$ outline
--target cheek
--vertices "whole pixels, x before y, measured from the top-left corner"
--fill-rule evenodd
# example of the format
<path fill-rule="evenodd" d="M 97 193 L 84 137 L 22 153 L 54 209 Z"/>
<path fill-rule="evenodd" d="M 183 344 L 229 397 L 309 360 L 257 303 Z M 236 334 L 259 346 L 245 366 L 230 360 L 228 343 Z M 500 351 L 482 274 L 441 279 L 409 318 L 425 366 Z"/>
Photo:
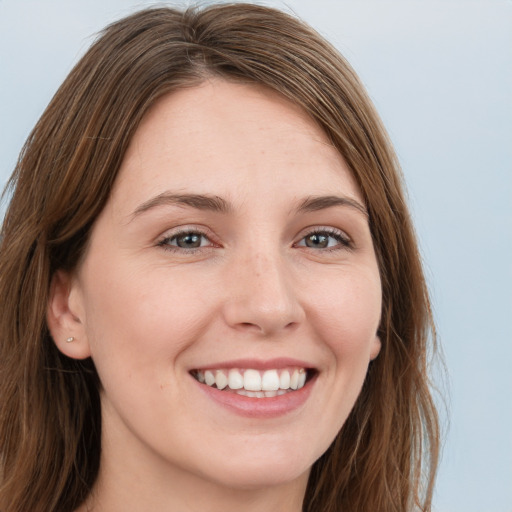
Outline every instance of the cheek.
<path fill-rule="evenodd" d="M 196 283 L 174 269 L 136 268 L 121 265 L 111 266 L 97 262 L 86 269 L 90 280 L 93 284 L 86 292 L 86 327 L 93 358 L 101 365 L 103 358 L 112 363 L 113 358 L 123 360 L 139 370 L 156 362 L 168 362 L 188 346 L 198 335 L 205 326 L 205 320 L 209 315 L 201 297 L 200 283 Z"/>
<path fill-rule="evenodd" d="M 381 308 L 381 289 L 380 280 L 376 271 L 369 271 L 365 273 L 357 272 L 346 272 L 338 279 L 333 278 L 325 283 L 323 288 L 312 295 L 312 314 L 316 316 L 318 329 L 323 333 L 322 337 L 336 357 L 346 362 L 355 359 L 363 358 L 368 362 L 375 349 L 376 339 L 376 333 L 380 322 Z"/>
<path fill-rule="evenodd" d="M 375 355 L 375 349 L 381 345 L 376 333 L 380 322 L 381 306 L 381 288 L 378 272 L 371 268 L 365 272 L 358 269 L 350 273 L 346 267 L 342 272 L 328 280 L 324 280 L 322 288 L 317 287 L 315 292 L 309 289 L 309 316 L 317 344 L 324 349 L 324 365 L 321 369 L 320 377 L 329 391 L 322 399 L 322 423 L 323 435 L 318 436 L 322 443 L 319 448 L 326 450 L 347 419 L 361 391 L 368 369 L 369 362 Z"/>
<path fill-rule="evenodd" d="M 141 430 L 150 432 L 154 418 L 150 412 L 163 410 L 174 411 L 183 406 L 178 390 L 180 386 L 180 376 L 177 370 L 181 355 L 199 337 L 204 323 L 197 315 L 201 310 L 197 305 L 198 290 L 193 286 L 182 286 L 184 280 L 175 275 L 173 280 L 167 278 L 166 273 L 152 269 L 139 269 L 91 265 L 89 276 L 103 276 L 102 285 L 92 284 L 86 297 L 86 326 L 93 359 L 104 390 L 103 401 L 119 414 L 129 425 L 139 420 Z M 129 412 L 137 408 L 146 411 L 148 419 L 134 419 Z"/>

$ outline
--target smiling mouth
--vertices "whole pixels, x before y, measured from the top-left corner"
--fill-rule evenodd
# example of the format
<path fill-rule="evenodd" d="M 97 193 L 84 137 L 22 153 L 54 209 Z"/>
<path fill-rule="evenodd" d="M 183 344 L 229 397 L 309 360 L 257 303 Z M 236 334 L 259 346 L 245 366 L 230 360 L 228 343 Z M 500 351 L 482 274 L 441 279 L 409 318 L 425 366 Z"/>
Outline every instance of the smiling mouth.
<path fill-rule="evenodd" d="M 243 396 L 255 398 L 269 398 L 279 396 L 302 389 L 315 371 L 301 367 L 292 367 L 282 369 L 270 369 L 262 371 L 253 369 L 241 369 L 237 368 L 223 369 L 193 370 L 190 374 L 200 383 L 225 392 L 231 392 Z"/>

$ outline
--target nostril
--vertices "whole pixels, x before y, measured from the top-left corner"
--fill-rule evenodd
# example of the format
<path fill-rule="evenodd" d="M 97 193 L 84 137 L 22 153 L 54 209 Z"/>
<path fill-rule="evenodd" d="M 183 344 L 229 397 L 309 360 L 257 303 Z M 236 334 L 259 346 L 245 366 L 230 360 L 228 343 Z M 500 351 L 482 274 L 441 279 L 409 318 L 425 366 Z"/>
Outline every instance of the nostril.
<path fill-rule="evenodd" d="M 267 319 L 266 321 L 261 321 L 260 323 L 244 322 L 240 322 L 232 326 L 241 331 L 250 332 L 264 336 L 268 336 L 274 334 L 276 334 L 280 331 L 285 331 L 290 332 L 296 328 L 301 324 L 298 322 L 291 322 L 287 323 L 279 321 L 279 320 L 272 322 Z"/>
<path fill-rule="evenodd" d="M 254 323 L 248 322 L 241 322 L 236 325 L 240 330 L 249 331 L 260 332 L 264 332 L 262 328 L 258 325 Z"/>

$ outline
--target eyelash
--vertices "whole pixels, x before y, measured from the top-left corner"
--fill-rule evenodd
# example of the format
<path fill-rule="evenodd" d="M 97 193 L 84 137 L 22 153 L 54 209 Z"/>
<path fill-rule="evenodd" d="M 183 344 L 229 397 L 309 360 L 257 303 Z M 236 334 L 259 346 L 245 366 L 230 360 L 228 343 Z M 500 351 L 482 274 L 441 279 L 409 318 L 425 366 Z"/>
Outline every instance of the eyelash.
<path fill-rule="evenodd" d="M 342 231 L 332 228 L 319 228 L 306 233 L 297 243 L 293 244 L 294 247 L 304 247 L 313 251 L 330 252 L 345 249 L 353 249 L 353 244 L 350 238 Z M 197 228 L 191 229 L 184 229 L 164 238 L 157 243 L 158 246 L 165 250 L 173 252 L 178 252 L 192 254 L 200 250 L 210 249 L 216 245 L 210 238 L 207 233 Z M 175 244 L 171 244 L 172 241 L 176 241 L 178 238 L 187 235 L 196 235 L 209 241 L 212 245 L 187 248 L 180 247 Z M 307 238 L 314 236 L 326 236 L 333 239 L 338 243 L 332 247 L 328 247 L 317 249 L 311 247 L 307 247 L 305 242 Z M 304 241 L 304 245 L 300 243 Z"/>
<path fill-rule="evenodd" d="M 310 231 L 301 238 L 299 243 L 293 244 L 296 246 L 309 248 L 305 244 L 306 238 L 314 236 L 326 236 L 334 239 L 337 243 L 333 247 L 329 247 L 318 249 L 323 252 L 329 252 L 336 251 L 344 249 L 353 249 L 353 244 L 351 239 L 344 232 L 334 228 L 317 228 Z M 304 245 L 300 245 L 298 244 L 304 241 Z M 317 250 L 317 249 L 310 248 L 310 249 Z"/>
<path fill-rule="evenodd" d="M 185 252 L 188 254 L 193 254 L 199 250 L 209 249 L 213 248 L 210 246 L 203 246 L 188 248 L 183 248 L 176 245 L 171 245 L 171 242 L 176 240 L 180 237 L 188 235 L 197 235 L 207 240 L 212 244 L 215 245 L 211 240 L 207 233 L 197 228 L 192 228 L 190 229 L 184 229 L 171 235 L 164 238 L 157 243 L 158 246 L 165 250 L 173 252 Z"/>

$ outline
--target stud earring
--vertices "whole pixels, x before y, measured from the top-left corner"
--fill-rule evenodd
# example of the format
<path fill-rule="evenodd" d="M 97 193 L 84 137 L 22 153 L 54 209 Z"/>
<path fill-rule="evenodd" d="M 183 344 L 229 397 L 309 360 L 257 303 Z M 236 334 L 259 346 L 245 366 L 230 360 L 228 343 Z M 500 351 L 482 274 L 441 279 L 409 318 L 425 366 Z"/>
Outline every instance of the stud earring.
<path fill-rule="evenodd" d="M 75 339 L 74 337 L 70 337 L 66 339 L 66 343 L 70 343 L 74 341 Z"/>

